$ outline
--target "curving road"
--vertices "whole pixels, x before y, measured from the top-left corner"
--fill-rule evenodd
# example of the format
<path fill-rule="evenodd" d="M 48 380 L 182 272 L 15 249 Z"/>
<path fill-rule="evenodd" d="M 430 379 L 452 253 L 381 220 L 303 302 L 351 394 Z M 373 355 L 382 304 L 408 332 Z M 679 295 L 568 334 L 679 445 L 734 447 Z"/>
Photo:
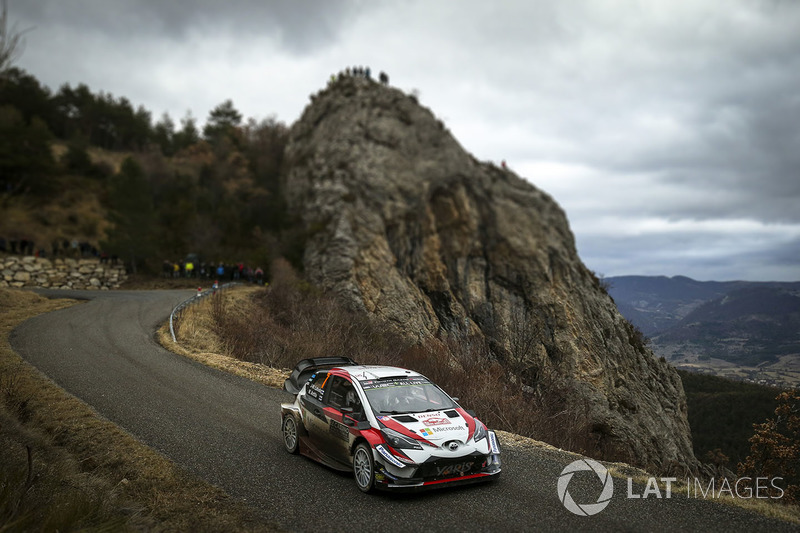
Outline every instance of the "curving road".
<path fill-rule="evenodd" d="M 38 291 L 48 296 L 87 299 L 86 303 L 33 318 L 18 327 L 11 335 L 11 344 L 17 352 L 63 388 L 181 466 L 243 500 L 267 518 L 292 531 L 351 531 L 355 525 L 388 530 L 472 531 L 591 530 L 628 531 L 797 531 L 797 527 L 728 506 L 675 495 L 670 499 L 628 499 L 626 481 L 614 480 L 614 497 L 601 513 L 587 517 L 575 516 L 563 507 L 555 491 L 560 472 L 573 459 L 555 451 L 503 448 L 503 474 L 495 483 L 412 495 L 362 495 L 350 476 L 334 472 L 302 457 L 288 455 L 282 448 L 279 429 L 279 403 L 292 399 L 287 393 L 209 368 L 163 349 L 155 340 L 154 332 L 167 318 L 173 306 L 192 295 L 192 291 L 127 291 L 93 292 Z M 578 473 L 569 485 L 569 492 L 578 503 L 596 502 L 602 487 L 597 479 Z M 641 494 L 644 488 L 634 486 L 634 492 Z"/>

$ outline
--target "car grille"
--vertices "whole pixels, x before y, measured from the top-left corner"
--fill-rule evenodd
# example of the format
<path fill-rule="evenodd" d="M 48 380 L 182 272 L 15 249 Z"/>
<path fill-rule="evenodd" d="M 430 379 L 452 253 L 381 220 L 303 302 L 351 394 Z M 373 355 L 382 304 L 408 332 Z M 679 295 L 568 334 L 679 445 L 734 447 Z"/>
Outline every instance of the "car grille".
<path fill-rule="evenodd" d="M 459 458 L 433 458 L 421 465 L 416 473 L 416 477 L 421 477 L 425 479 L 440 479 L 453 477 L 457 477 L 474 473 L 481 471 L 485 458 L 483 455 L 477 455 L 473 454 Z"/>

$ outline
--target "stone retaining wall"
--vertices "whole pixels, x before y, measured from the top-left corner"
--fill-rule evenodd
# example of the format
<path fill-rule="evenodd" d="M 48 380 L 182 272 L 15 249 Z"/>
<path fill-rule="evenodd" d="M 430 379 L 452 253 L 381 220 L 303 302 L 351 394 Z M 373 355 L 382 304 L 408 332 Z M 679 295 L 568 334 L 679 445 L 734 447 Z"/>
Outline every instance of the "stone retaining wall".
<path fill-rule="evenodd" d="M 101 290 L 116 289 L 127 277 L 124 266 L 102 263 L 97 259 L 84 259 L 58 258 L 53 260 L 28 256 L 8 256 L 0 258 L 0 287 L 34 287 L 72 289 Z"/>

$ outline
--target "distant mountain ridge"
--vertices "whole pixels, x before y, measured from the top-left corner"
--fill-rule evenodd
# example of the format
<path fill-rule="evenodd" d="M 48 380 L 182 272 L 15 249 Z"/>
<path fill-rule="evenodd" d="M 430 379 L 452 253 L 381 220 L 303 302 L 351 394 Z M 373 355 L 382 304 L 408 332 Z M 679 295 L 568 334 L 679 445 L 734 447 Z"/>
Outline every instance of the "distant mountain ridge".
<path fill-rule="evenodd" d="M 654 351 L 679 366 L 686 362 L 689 368 L 712 358 L 743 367 L 761 367 L 777 363 L 785 356 L 800 358 L 800 282 L 753 282 L 741 281 L 719 282 L 702 282 L 681 276 L 672 277 L 624 276 L 605 279 L 610 286 L 609 293 L 614 299 L 621 313 L 651 338 Z"/>
<path fill-rule="evenodd" d="M 783 288 L 763 286 L 751 286 L 731 291 L 724 296 L 705 303 L 696 308 L 675 326 L 655 336 L 653 341 L 659 345 L 691 344 L 702 348 L 707 356 L 749 366 L 776 362 L 781 355 L 800 354 L 800 291 L 793 291 Z"/>
<path fill-rule="evenodd" d="M 775 290 L 777 295 L 784 291 L 800 291 L 800 282 L 698 281 L 685 276 L 634 276 L 607 277 L 603 280 L 609 285 L 608 293 L 613 297 L 621 313 L 646 335 L 653 336 L 676 326 L 693 311 L 705 303 L 722 298 L 735 291 L 745 289 L 760 289 Z M 769 294 L 765 291 L 762 296 Z"/>

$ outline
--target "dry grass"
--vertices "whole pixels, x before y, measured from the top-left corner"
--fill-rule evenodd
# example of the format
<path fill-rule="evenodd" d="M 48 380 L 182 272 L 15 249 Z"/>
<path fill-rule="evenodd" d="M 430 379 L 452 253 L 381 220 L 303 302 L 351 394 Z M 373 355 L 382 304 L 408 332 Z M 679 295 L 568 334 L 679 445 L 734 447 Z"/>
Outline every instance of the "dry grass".
<path fill-rule="evenodd" d="M 218 294 L 186 309 L 179 322 L 176 333 L 177 343 L 172 341 L 168 324 L 164 324 L 158 331 L 158 337 L 161 344 L 170 351 L 195 360 L 208 366 L 234 374 L 270 386 L 280 388 L 292 370 L 275 368 L 256 363 L 237 359 L 232 356 L 230 345 L 218 335 L 213 316 L 213 298 L 219 298 L 225 301 L 225 306 L 242 319 L 246 319 L 255 310 L 251 297 L 264 289 L 240 286 L 222 291 Z"/>
<path fill-rule="evenodd" d="M 66 393 L 21 359 L 9 346 L 8 334 L 19 323 L 38 314 L 73 305 L 74 301 L 44 299 L 30 292 L 0 289 L 0 381 L 3 399 L 0 409 L 0 436 L 3 452 L 0 489 L 0 512 L 6 513 L 0 521 L 0 531 L 37 529 L 52 530 L 99 529 L 233 531 L 255 531 L 272 529 L 255 519 L 243 504 L 233 501 L 222 491 L 187 473 L 107 420 L 102 419 L 87 405 Z M 29 469 L 26 446 L 30 447 L 32 460 Z"/>

